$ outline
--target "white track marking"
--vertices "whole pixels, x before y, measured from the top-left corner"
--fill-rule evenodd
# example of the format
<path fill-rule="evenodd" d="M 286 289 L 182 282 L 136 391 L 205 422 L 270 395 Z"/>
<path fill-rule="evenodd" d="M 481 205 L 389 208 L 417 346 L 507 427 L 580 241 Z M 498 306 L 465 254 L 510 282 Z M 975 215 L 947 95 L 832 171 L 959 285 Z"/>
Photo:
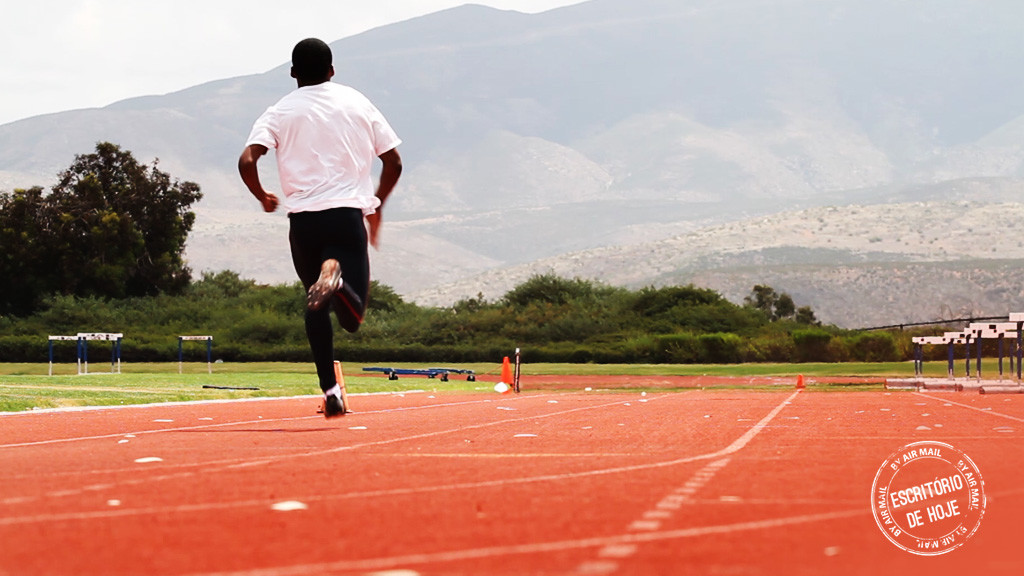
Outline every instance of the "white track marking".
<path fill-rule="evenodd" d="M 117 482 L 118 486 L 142 484 L 191 476 L 201 473 L 206 474 L 232 470 L 242 467 L 265 465 L 292 459 L 313 457 L 422 439 L 529 420 L 533 421 L 583 411 L 599 409 L 622 404 L 623 400 L 544 414 L 507 419 L 383 440 L 358 443 L 334 448 L 251 459 L 229 459 L 162 467 L 164 468 L 192 469 L 199 468 L 201 470 L 174 472 L 154 477 L 129 479 Z M 52 492 L 34 499 L 45 497 L 67 497 L 87 492 L 86 487 Z M 22 503 L 26 498 L 10 497 L 0 500 L 0 504 Z M 199 428 L 210 428 L 223 425 L 199 426 Z M 465 403 L 454 403 L 448 405 L 459 405 Z"/>
<path fill-rule="evenodd" d="M 316 495 L 303 498 L 305 502 L 331 501 L 380 497 L 388 497 L 517 485 L 544 482 L 558 482 L 573 479 L 625 473 L 670 467 L 693 462 L 721 458 L 742 449 L 801 391 L 797 391 L 788 397 L 759 422 L 726 448 L 710 453 L 651 463 L 595 469 L 586 471 L 474 482 L 387 489 L 338 494 Z M 54 514 L 0 518 L 0 525 L 44 522 L 62 520 L 83 520 L 113 516 L 165 514 L 249 507 L 264 507 L 268 505 L 268 500 L 241 501 L 209 503 L 128 510 Z M 557 416 L 580 411 L 608 407 L 622 402 L 583 407 L 544 415 L 512 419 L 374 442 L 370 442 L 301 454 L 266 458 L 262 460 L 247 462 L 243 465 L 257 465 L 297 457 L 313 456 L 401 442 L 513 422 Z M 161 476 L 121 481 L 116 485 L 150 484 L 157 481 L 175 479 L 197 475 L 199 472 L 177 472 Z M 202 472 L 216 472 L 237 467 L 236 464 L 221 468 L 207 469 Z M 26 498 L 17 498 L 15 503 L 22 503 Z"/>
<path fill-rule="evenodd" d="M 304 420 L 312 417 L 293 417 L 289 418 L 252 420 L 217 424 L 208 424 L 193 426 L 141 430 L 133 431 L 127 434 L 139 435 L 211 429 L 233 426 Z M 7 444 L 0 445 L 0 449 L 40 446 L 76 442 L 125 437 L 126 432 L 118 432 L 109 434 L 86 436 Z"/>
<path fill-rule="evenodd" d="M 307 510 L 308 506 L 303 502 L 291 500 L 293 501 L 283 501 L 274 503 L 271 507 L 272 510 L 277 511 L 289 512 L 290 511 L 300 511 Z"/>
<path fill-rule="evenodd" d="M 663 520 L 671 519 L 684 504 L 692 503 L 694 494 L 703 488 L 730 462 L 731 458 L 727 456 L 720 459 L 715 459 L 693 474 L 691 478 L 680 487 L 657 503 L 654 509 L 644 512 L 642 519 L 635 520 L 626 529 L 629 533 L 644 532 L 654 532 L 661 528 Z M 731 454 L 737 452 L 745 446 L 777 416 L 801 392 L 798 390 L 777 406 L 765 417 L 725 449 Z M 603 573 L 612 573 L 618 571 L 618 563 L 605 559 L 609 549 L 619 552 L 619 559 L 625 559 L 632 555 L 622 553 L 622 544 L 616 544 L 598 549 L 598 561 L 586 561 L 576 568 L 576 574 L 591 574 L 595 565 L 600 565 Z M 635 553 L 636 546 L 632 548 Z"/>
<path fill-rule="evenodd" d="M 14 418 L 45 414 L 79 412 L 89 412 L 113 410 L 158 409 L 166 407 L 212 404 L 224 404 L 246 402 L 268 402 L 286 400 L 311 399 L 319 398 L 321 396 L 304 395 L 300 396 L 261 397 L 238 399 L 219 399 L 195 401 L 163 402 L 144 404 L 87 406 L 79 406 L 26 410 L 18 412 L 0 412 L 0 418 Z"/>
<path fill-rule="evenodd" d="M 75 437 L 9 444 L 0 444 L 0 449 L 46 445 L 113 438 L 134 434 L 155 434 L 171 432 L 190 431 L 245 425 L 308 420 L 323 420 L 323 416 L 317 415 L 307 416 L 251 420 L 166 428 L 149 429 L 137 431 L 88 436 Z M 381 410 L 360 412 L 359 414 L 375 414 L 427 409 L 492 402 L 489 400 L 475 400 L 473 401 L 446 403 L 409 407 L 403 407 Z M 225 403 L 221 400 L 190 403 L 187 405 L 198 405 L 214 403 Z M 157 406 L 168 406 L 164 405 L 145 405 L 116 408 L 151 408 Z M 317 399 L 321 397 L 311 397 L 285 398 L 289 400 L 302 399 Z"/>
<path fill-rule="evenodd" d="M 643 518 L 632 522 L 627 528 L 627 532 L 658 531 L 661 527 L 661 521 L 671 519 L 682 506 L 693 502 L 691 495 L 705 486 L 713 479 L 715 475 L 729 463 L 730 457 L 712 461 L 696 472 L 684 485 L 685 492 L 678 490 L 674 493 L 667 496 L 657 503 L 653 509 L 643 513 Z M 639 548 L 632 544 L 632 552 L 627 554 L 620 544 L 599 549 L 597 555 L 599 559 L 608 558 L 609 550 L 620 559 L 627 559 Z M 588 566 L 594 561 L 587 561 L 576 568 L 576 574 L 587 574 L 589 570 Z M 617 563 L 601 560 L 606 567 L 609 573 L 617 571 L 619 567 Z"/>
<path fill-rule="evenodd" d="M 869 515 L 869 511 L 859 507 L 855 509 L 826 513 L 773 518 L 754 521 L 662 531 L 623 534 L 612 536 L 468 549 L 390 557 L 259 569 L 235 572 L 195 573 L 188 576 L 286 576 L 348 571 L 377 570 L 403 566 L 428 565 L 437 563 L 484 559 L 515 555 L 548 553 L 583 549 L 617 547 L 637 544 L 780 528 L 789 526 Z"/>
<path fill-rule="evenodd" d="M 1024 423 L 1024 418 L 1017 417 L 993 411 L 991 408 L 977 408 L 977 407 L 950 400 L 946 398 L 940 398 L 919 392 L 915 392 L 915 394 L 937 401 L 944 402 L 990 415 L 1005 418 L 1014 421 Z"/>

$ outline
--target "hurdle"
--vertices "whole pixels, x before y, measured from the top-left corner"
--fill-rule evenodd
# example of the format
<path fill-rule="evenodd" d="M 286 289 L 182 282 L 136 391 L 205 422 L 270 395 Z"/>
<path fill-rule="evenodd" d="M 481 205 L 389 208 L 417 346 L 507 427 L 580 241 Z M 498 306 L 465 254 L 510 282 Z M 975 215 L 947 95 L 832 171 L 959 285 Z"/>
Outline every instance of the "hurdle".
<path fill-rule="evenodd" d="M 915 377 L 920 378 L 924 376 L 924 354 L 923 352 L 924 346 L 933 345 L 950 345 L 950 339 L 943 336 L 933 336 L 929 337 L 915 337 L 911 339 L 914 346 L 914 359 Z M 951 378 L 953 368 L 951 363 L 948 374 Z"/>
<path fill-rule="evenodd" d="M 966 330 L 959 332 L 944 332 L 943 337 L 947 339 L 948 345 L 948 374 L 950 379 L 955 379 L 955 345 L 959 344 L 963 344 L 965 348 L 965 377 L 970 378 L 971 356 L 971 349 L 970 347 L 972 334 Z"/>
<path fill-rule="evenodd" d="M 998 339 L 998 360 L 999 380 L 1003 380 L 1004 372 L 1003 368 L 1004 354 L 1004 342 L 1007 336 L 1016 337 L 1018 333 L 1017 323 L 1007 322 L 1009 323 L 971 323 L 966 331 L 970 331 L 975 340 L 977 350 L 976 361 L 976 370 L 975 377 L 979 382 L 982 377 L 981 367 L 982 351 L 982 342 L 987 339 Z M 1011 354 L 1011 373 L 1013 370 L 1013 354 Z"/>
<path fill-rule="evenodd" d="M 111 346 L 111 374 L 121 374 L 121 339 L 124 338 L 124 334 L 117 332 L 78 332 L 79 363 L 81 367 L 79 374 L 89 374 L 89 340 L 97 340 L 115 343 Z"/>
<path fill-rule="evenodd" d="M 963 332 L 946 332 L 941 336 L 913 337 L 915 375 L 913 379 L 886 379 L 886 389 L 943 390 L 952 390 L 959 391 L 963 390 L 963 385 L 955 380 L 955 346 L 964 343 L 967 354 L 967 370 L 969 378 L 971 357 L 970 350 L 970 344 L 971 332 L 965 331 Z M 924 358 L 923 347 L 933 345 L 945 345 L 947 349 L 947 378 L 943 380 L 924 378 Z"/>
<path fill-rule="evenodd" d="M 213 337 L 208 335 L 204 336 L 192 336 L 182 335 L 178 337 L 178 362 L 179 374 L 182 374 L 183 368 L 183 341 L 205 341 L 207 354 L 208 373 L 212 375 L 212 347 Z"/>
<path fill-rule="evenodd" d="M 1024 326 L 1024 313 L 1011 315 L 1013 322 L 984 323 L 971 323 L 961 332 L 945 332 L 942 336 L 920 337 L 911 338 L 914 346 L 915 378 L 912 382 L 894 382 L 892 388 L 913 386 L 923 390 L 949 390 L 962 391 L 968 388 L 977 390 L 981 393 L 1024 393 L 1020 380 L 1022 347 L 1021 343 Z M 946 345 L 948 352 L 947 381 L 937 381 L 924 378 L 923 367 L 924 358 L 923 347 L 930 345 Z M 984 341 L 994 339 L 998 341 L 998 383 L 985 383 L 982 374 L 983 347 Z M 964 344 L 965 356 L 965 380 L 957 380 L 955 372 L 955 346 Z M 1010 373 L 1017 372 L 1017 383 L 1004 385 L 1005 372 L 1004 361 L 1008 356 L 1010 363 Z M 1008 339 L 1011 347 L 1010 354 L 1005 350 Z"/>
<path fill-rule="evenodd" d="M 76 341 L 76 351 L 77 373 L 81 375 L 81 342 L 79 336 L 53 335 L 48 335 L 48 350 L 49 366 L 48 375 L 53 376 L 54 352 L 54 342 L 65 341 Z"/>
<path fill-rule="evenodd" d="M 1022 360 L 1024 360 L 1024 313 L 1009 313 L 1009 323 L 1016 325 L 1017 331 L 1017 345 L 1016 349 L 1017 367 L 1017 378 L 1018 384 L 1022 379 Z"/>
<path fill-rule="evenodd" d="M 999 384 L 984 384 L 980 386 L 979 393 L 985 394 L 996 393 L 1024 393 L 1021 380 L 1022 332 L 1024 328 L 1024 313 L 1010 313 L 1009 322 L 993 324 L 972 324 L 971 326 L 981 338 L 988 338 L 995 337 L 999 338 Z M 1013 338 L 1011 342 L 1014 348 L 1010 355 L 1010 372 L 1014 372 L 1014 357 L 1016 357 L 1016 382 L 1012 384 L 1003 384 L 1003 365 L 1004 341 L 1008 338 Z M 980 381 L 980 368 L 977 374 Z"/>

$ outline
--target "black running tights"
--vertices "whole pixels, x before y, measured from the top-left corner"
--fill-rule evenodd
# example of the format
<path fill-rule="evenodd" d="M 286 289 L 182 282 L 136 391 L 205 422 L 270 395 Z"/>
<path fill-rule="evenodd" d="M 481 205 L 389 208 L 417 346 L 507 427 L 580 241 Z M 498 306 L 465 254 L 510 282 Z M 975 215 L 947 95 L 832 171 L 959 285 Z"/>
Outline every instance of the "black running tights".
<path fill-rule="evenodd" d="M 290 226 L 289 239 L 294 267 L 306 291 L 319 278 L 322 262 L 332 258 L 338 260 L 341 266 L 343 282 L 350 287 L 366 302 L 368 297 L 370 276 L 367 246 L 367 234 L 361 209 L 351 208 L 336 208 L 317 212 L 297 212 L 289 215 Z M 335 385 L 333 343 L 333 330 L 329 305 L 315 311 L 307 310 L 305 314 L 305 327 L 317 372 L 321 389 L 326 391 Z"/>

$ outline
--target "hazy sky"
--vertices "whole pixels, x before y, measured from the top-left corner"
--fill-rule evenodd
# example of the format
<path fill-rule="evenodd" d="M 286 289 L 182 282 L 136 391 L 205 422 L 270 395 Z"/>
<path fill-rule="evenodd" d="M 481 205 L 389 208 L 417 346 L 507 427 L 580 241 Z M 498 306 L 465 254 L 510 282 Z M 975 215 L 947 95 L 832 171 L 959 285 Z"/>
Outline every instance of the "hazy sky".
<path fill-rule="evenodd" d="M 0 24 L 0 125 L 39 114 L 102 106 L 130 97 L 171 92 L 211 80 L 263 72 L 288 61 L 293 43 L 311 35 L 331 42 L 375 27 L 465 4 L 466 0 L 299 0 L 288 3 L 266 0 L 13 0 L 4 3 Z M 576 0 L 474 0 L 476 4 L 533 13 L 582 1 Z"/>

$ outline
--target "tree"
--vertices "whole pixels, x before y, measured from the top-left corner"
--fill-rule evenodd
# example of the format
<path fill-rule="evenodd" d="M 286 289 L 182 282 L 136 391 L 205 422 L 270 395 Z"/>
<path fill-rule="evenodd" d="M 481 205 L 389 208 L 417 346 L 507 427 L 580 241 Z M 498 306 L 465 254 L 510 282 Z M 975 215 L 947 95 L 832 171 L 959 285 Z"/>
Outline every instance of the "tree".
<path fill-rule="evenodd" d="M 796 322 L 800 324 L 815 325 L 820 325 L 815 316 L 815 314 L 810 306 L 804 306 L 797 309 L 795 319 Z"/>
<path fill-rule="evenodd" d="M 775 320 L 792 318 L 796 313 L 796 306 L 791 296 L 787 293 L 781 293 L 775 303 L 773 317 Z"/>
<path fill-rule="evenodd" d="M 806 306 L 798 309 L 792 297 L 787 293 L 777 293 L 774 288 L 764 285 L 754 285 L 751 294 L 744 298 L 744 306 L 758 310 L 764 314 L 767 319 L 773 322 L 786 319 L 792 319 L 801 324 L 815 324 L 814 314 L 811 308 Z"/>
<path fill-rule="evenodd" d="M 27 190 L 16 190 L 12 193 L 0 193 L 0 292 L 0 313 L 23 313 L 35 309 L 39 299 L 38 295 L 51 292 L 55 287 L 46 277 L 44 263 L 52 251 L 52 239 L 44 232 L 48 218 L 47 209 L 42 188 L 35 187 Z"/>
<path fill-rule="evenodd" d="M 671 286 L 660 288 L 647 287 L 642 289 L 637 293 L 633 308 L 637 312 L 645 316 L 654 316 L 665 313 L 674 308 L 691 308 L 702 305 L 712 305 L 721 303 L 725 300 L 721 295 L 709 289 L 698 288 L 692 285 L 684 286 Z"/>
<path fill-rule="evenodd" d="M 188 208 L 201 198 L 199 186 L 191 182 L 179 182 L 157 168 L 157 161 L 148 169 L 136 161 L 132 154 L 116 145 L 104 142 L 97 145 L 95 154 L 78 155 L 73 164 L 60 175 L 58 184 L 53 188 L 52 199 L 59 212 L 62 237 L 79 245 L 66 244 L 65 256 L 78 256 L 78 262 L 69 262 L 66 270 L 79 272 L 79 278 L 66 277 L 62 287 L 65 293 L 82 293 L 116 297 L 153 294 L 160 292 L 180 293 L 190 282 L 190 272 L 183 259 L 184 246 L 196 217 Z"/>
<path fill-rule="evenodd" d="M 778 295 L 772 287 L 764 285 L 755 285 L 750 295 L 744 298 L 744 302 L 745 306 L 753 308 L 763 312 L 768 319 L 772 319 L 774 307 L 778 299 Z"/>
<path fill-rule="evenodd" d="M 382 284 L 375 280 L 372 280 L 367 303 L 367 309 L 385 312 L 393 312 L 399 309 L 405 304 L 401 296 L 390 286 Z"/>
<path fill-rule="evenodd" d="M 0 196 L 0 228 L 5 248 L 15 245 L 14 256 L 0 259 L 0 276 L 14 280 L 22 291 L 31 290 L 32 302 L 4 297 L 0 302 L 0 312 L 27 313 L 39 305 L 39 297 L 54 292 L 68 295 L 110 297 L 114 298 L 182 292 L 190 283 L 190 272 L 183 259 L 184 244 L 196 218 L 189 206 L 201 198 L 199 186 L 191 182 L 179 182 L 157 168 L 156 160 L 150 168 L 139 164 L 131 154 L 113 143 L 97 143 L 95 154 L 77 155 L 71 166 L 58 175 L 59 180 L 48 196 L 38 188 Z"/>
<path fill-rule="evenodd" d="M 575 300 L 592 297 L 595 293 L 596 289 L 593 282 L 577 278 L 570 280 L 562 278 L 552 273 L 535 275 L 511 290 L 504 297 L 504 301 L 513 306 L 524 307 L 529 305 L 542 303 L 556 305 L 563 305 Z"/>

